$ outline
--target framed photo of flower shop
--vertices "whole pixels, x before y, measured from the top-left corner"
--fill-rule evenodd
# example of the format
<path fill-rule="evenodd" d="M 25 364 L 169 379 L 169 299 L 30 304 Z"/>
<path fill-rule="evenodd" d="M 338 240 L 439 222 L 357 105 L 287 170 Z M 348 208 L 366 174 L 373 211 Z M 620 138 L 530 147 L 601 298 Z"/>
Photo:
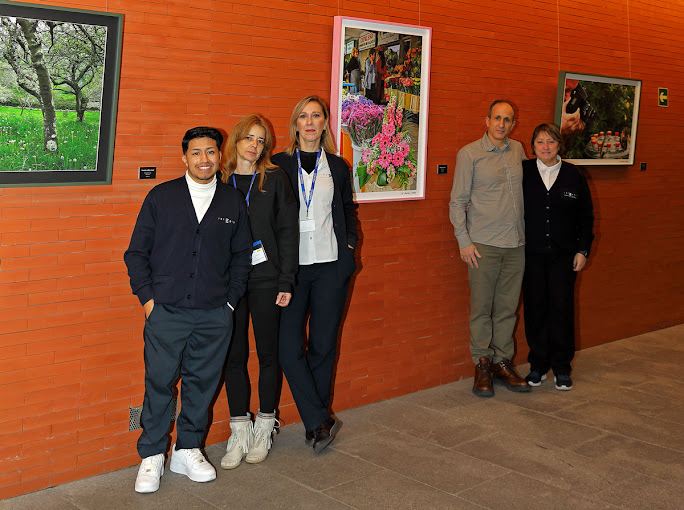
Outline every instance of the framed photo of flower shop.
<path fill-rule="evenodd" d="M 431 29 L 426 27 L 343 17 L 335 17 L 331 93 L 331 124 L 341 156 L 350 164 L 355 201 L 368 202 L 419 199 L 425 198 L 425 186 L 431 40 Z"/>
<path fill-rule="evenodd" d="M 588 166 L 621 165 L 633 165 L 636 142 L 641 86 L 641 81 L 637 80 L 567 72 L 560 71 L 558 83 L 555 120 L 561 131 L 565 148 L 563 158 L 573 163 Z"/>
<path fill-rule="evenodd" d="M 111 184 L 119 76 L 123 15 L 117 14 L 3 1 L 0 5 L 0 187 L 93 184 Z"/>

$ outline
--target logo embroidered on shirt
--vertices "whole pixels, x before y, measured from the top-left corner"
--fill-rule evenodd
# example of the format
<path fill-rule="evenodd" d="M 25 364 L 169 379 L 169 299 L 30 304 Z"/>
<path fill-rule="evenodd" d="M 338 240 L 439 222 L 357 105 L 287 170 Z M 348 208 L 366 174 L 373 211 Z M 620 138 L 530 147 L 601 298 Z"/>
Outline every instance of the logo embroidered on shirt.
<path fill-rule="evenodd" d="M 223 222 L 229 224 L 233 224 L 237 223 L 233 220 L 229 218 L 222 217 L 218 217 L 219 222 Z"/>
<path fill-rule="evenodd" d="M 565 193 L 564 191 L 562 195 L 564 198 L 577 199 L 577 194 L 567 191 Z"/>

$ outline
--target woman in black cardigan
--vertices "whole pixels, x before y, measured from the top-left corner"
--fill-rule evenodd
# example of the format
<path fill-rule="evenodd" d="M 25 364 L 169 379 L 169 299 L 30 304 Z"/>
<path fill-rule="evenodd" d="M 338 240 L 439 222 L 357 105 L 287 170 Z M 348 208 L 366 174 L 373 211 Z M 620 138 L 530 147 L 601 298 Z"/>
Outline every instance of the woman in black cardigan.
<path fill-rule="evenodd" d="M 279 345 L 279 359 L 306 430 L 306 442 L 318 453 L 330 444 L 342 423 L 330 415 L 331 386 L 336 353 L 338 331 L 346 301 L 350 278 L 355 270 L 354 250 L 357 242 L 355 205 L 353 201 L 349 166 L 335 154 L 336 148 L 329 129 L 329 112 L 323 100 L 317 96 L 307 96 L 295 106 L 290 123 L 290 145 L 287 151 L 274 156 L 272 160 L 288 174 L 299 204 L 299 269 L 291 303 L 281 314 Z M 304 331 L 307 314 L 308 320 L 307 349 L 304 353 Z"/>
<path fill-rule="evenodd" d="M 530 372 L 526 379 L 530 386 L 540 386 L 549 369 L 553 370 L 556 389 L 572 390 L 571 365 L 575 350 L 574 327 L 574 290 L 577 273 L 585 267 L 593 238 L 593 209 L 591 195 L 585 178 L 577 167 L 561 160 L 559 153 L 563 153 L 563 144 L 560 132 L 554 124 L 541 124 L 534 129 L 531 148 L 538 159 L 523 161 L 523 188 L 525 212 L 526 259 L 523 288 L 525 328 L 529 351 Z"/>
<path fill-rule="evenodd" d="M 280 313 L 290 302 L 298 264 L 297 234 L 298 230 L 297 203 L 287 175 L 270 161 L 269 155 L 273 144 L 268 122 L 261 115 L 252 114 L 241 119 L 232 130 L 225 145 L 221 180 L 241 191 L 247 203 L 253 242 L 252 266 L 245 295 L 235 308 L 235 327 L 225 366 L 225 382 L 230 414 L 231 435 L 227 445 L 227 451 L 221 462 L 221 468 L 230 469 L 238 467 L 244 457 L 249 464 L 264 461 L 270 448 L 276 419 L 275 414 L 279 374 L 277 345 Z M 253 425 L 249 413 L 250 385 L 247 363 L 249 354 L 248 335 L 249 315 L 251 315 L 259 363 L 259 409 Z"/>

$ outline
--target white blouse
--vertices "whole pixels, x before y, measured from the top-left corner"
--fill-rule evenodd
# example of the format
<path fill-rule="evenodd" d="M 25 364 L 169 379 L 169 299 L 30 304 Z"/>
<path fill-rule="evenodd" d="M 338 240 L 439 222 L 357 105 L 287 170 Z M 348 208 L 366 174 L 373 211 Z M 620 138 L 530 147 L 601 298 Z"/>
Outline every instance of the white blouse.
<path fill-rule="evenodd" d="M 332 207 L 334 187 L 331 171 L 326 158 L 326 154 L 322 150 L 319 162 L 313 197 L 307 214 L 306 200 L 308 200 L 313 179 L 314 172 L 308 173 L 302 169 L 301 179 L 298 175 L 298 193 L 300 197 L 299 219 L 301 225 L 302 220 L 313 219 L 315 224 L 315 230 L 307 232 L 300 232 L 299 253 L 299 265 L 308 265 L 334 261 L 338 260 L 338 246 L 333 227 Z M 306 195 L 302 195 L 302 177 Z"/>
<path fill-rule="evenodd" d="M 562 162 L 560 156 L 557 156 L 557 163 L 551 166 L 547 166 L 537 157 L 537 164 L 538 170 L 547 190 L 547 191 L 551 189 L 557 178 Z"/>

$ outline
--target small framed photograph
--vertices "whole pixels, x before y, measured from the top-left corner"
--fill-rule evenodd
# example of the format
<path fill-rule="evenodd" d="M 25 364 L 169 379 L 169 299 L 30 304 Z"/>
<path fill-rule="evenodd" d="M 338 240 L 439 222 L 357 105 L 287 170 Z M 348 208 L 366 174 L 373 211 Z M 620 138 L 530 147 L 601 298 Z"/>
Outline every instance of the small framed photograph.
<path fill-rule="evenodd" d="M 355 201 L 370 202 L 417 199 L 425 199 L 425 185 L 430 72 L 431 28 L 345 17 L 335 17 L 331 93 L 331 124 L 340 154 L 350 165 Z"/>
<path fill-rule="evenodd" d="M 2 1 L 0 5 L 0 140 L 0 186 L 44 186 L 111 183 L 119 80 L 123 15 L 117 14 Z"/>
<path fill-rule="evenodd" d="M 559 74 L 557 94 L 555 122 L 560 128 L 566 150 L 563 158 L 573 163 L 586 166 L 621 165 L 633 165 L 635 152 L 641 85 L 641 81 L 637 80 L 567 72 L 562 70 Z"/>

